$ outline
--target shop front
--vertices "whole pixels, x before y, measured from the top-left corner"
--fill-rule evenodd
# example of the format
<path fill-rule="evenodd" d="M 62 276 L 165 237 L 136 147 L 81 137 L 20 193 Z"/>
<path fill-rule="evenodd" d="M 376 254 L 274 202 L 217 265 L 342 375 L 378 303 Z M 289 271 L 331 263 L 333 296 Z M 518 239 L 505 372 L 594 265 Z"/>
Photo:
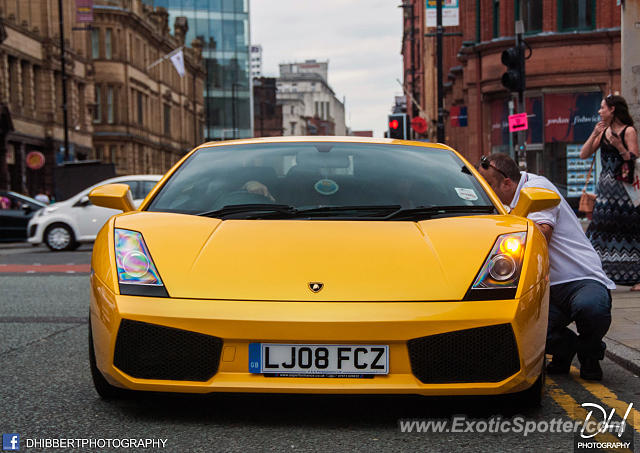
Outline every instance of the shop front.
<path fill-rule="evenodd" d="M 586 179 L 592 160 L 588 159 L 584 160 L 579 157 L 581 147 L 588 138 L 599 120 L 598 111 L 602 97 L 601 91 L 577 91 L 572 92 L 545 92 L 528 95 L 526 99 L 526 109 L 529 125 L 526 141 L 526 161 L 527 171 L 546 176 L 567 199 L 572 206 L 576 207 Z M 510 137 L 507 120 L 509 112 L 508 100 L 499 99 L 491 103 L 491 152 L 509 152 Z M 596 157 L 596 166 L 588 190 L 594 191 L 599 171 L 599 163 Z"/>

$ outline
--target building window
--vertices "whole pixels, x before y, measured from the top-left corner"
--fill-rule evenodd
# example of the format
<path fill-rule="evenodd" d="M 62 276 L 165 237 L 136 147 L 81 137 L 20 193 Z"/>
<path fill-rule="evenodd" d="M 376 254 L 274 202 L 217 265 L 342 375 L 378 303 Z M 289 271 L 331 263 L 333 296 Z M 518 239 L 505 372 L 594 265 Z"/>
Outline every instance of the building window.
<path fill-rule="evenodd" d="M 92 58 L 97 60 L 100 56 L 99 34 L 100 32 L 98 28 L 94 28 L 93 27 L 91 36 L 92 52 Z"/>
<path fill-rule="evenodd" d="M 137 121 L 139 125 L 143 125 L 144 114 L 143 103 L 143 96 L 142 92 L 137 91 Z"/>
<path fill-rule="evenodd" d="M 86 116 L 86 112 L 85 93 L 86 85 L 79 82 L 78 86 L 79 108 L 78 106 L 79 111 L 78 116 L 78 125 L 81 129 L 85 129 Z"/>
<path fill-rule="evenodd" d="M 113 163 L 115 161 L 115 157 L 117 146 L 115 145 L 110 145 L 108 150 L 108 154 L 105 156 L 104 161 L 111 163 Z"/>
<path fill-rule="evenodd" d="M 114 89 L 112 86 L 108 86 L 110 87 L 107 87 L 107 97 L 106 101 L 107 105 L 107 121 L 110 125 L 114 123 Z"/>
<path fill-rule="evenodd" d="M 295 113 L 295 106 L 291 106 L 291 114 L 294 115 Z"/>
<path fill-rule="evenodd" d="M 112 60 L 112 36 L 113 32 L 111 28 L 107 28 L 105 32 L 105 58 L 110 60 L 111 58 Z"/>
<path fill-rule="evenodd" d="M 164 134 L 168 136 L 170 136 L 171 127 L 171 109 L 169 104 L 164 104 Z"/>
<path fill-rule="evenodd" d="M 595 0 L 560 0 L 558 3 L 558 26 L 561 31 L 590 30 L 595 28 Z"/>
<path fill-rule="evenodd" d="M 500 1 L 498 0 L 493 0 L 493 38 L 498 38 L 500 35 L 500 29 L 499 25 L 500 21 Z"/>
<path fill-rule="evenodd" d="M 100 161 L 103 159 L 103 146 L 101 145 L 96 145 L 94 148 L 94 159 Z"/>
<path fill-rule="evenodd" d="M 543 4 L 543 0 L 521 0 L 516 2 L 515 7 L 515 20 L 518 21 L 522 17 L 525 33 L 529 34 L 542 32 Z"/>
<path fill-rule="evenodd" d="M 32 105 L 31 100 L 31 67 L 28 62 L 24 61 L 21 64 L 22 88 L 22 104 L 24 107 L 31 108 Z"/>
<path fill-rule="evenodd" d="M 102 121 L 101 116 L 102 110 L 101 93 L 100 86 L 96 85 L 94 89 L 94 93 L 95 98 L 94 99 L 95 106 L 93 114 L 93 122 L 95 123 L 99 123 Z"/>

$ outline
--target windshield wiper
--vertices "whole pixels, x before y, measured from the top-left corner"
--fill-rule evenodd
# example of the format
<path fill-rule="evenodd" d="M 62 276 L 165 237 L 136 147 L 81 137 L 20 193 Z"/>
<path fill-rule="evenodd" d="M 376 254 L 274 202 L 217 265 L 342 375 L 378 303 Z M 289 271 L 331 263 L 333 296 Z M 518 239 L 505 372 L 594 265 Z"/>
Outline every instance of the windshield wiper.
<path fill-rule="evenodd" d="M 432 217 L 437 215 L 455 213 L 482 213 L 491 214 L 496 212 L 495 206 L 490 205 L 468 206 L 464 206 L 422 206 L 414 208 L 403 208 L 396 211 L 381 219 L 384 220 L 390 220 L 421 217 L 419 218 Z"/>
<path fill-rule="evenodd" d="M 402 207 L 399 205 L 346 205 L 342 206 L 329 206 L 307 209 L 301 210 L 297 210 L 296 216 L 317 215 L 330 215 L 347 212 L 358 212 L 358 217 L 362 217 L 361 213 L 370 211 L 375 215 L 379 215 L 382 210 L 383 213 L 388 211 L 395 212 Z"/>
<path fill-rule="evenodd" d="M 263 203 L 265 204 L 246 204 L 228 205 L 216 210 L 198 213 L 197 215 L 202 216 L 221 218 L 236 214 L 272 213 L 285 214 L 289 215 L 298 212 L 295 208 L 288 205 Z"/>

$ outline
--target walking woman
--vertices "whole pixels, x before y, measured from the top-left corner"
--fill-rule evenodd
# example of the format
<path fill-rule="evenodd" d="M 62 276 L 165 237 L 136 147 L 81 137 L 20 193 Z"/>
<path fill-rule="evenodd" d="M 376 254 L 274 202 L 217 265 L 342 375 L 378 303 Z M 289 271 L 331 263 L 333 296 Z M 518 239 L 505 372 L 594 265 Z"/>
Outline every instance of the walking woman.
<path fill-rule="evenodd" d="M 598 112 L 602 120 L 595 127 L 591 135 L 581 149 L 580 158 L 590 158 L 600 146 L 602 170 L 596 191 L 597 195 L 592 220 L 586 233 L 600 257 L 605 271 L 609 278 L 619 285 L 632 285 L 631 291 L 640 291 L 640 207 L 635 208 L 621 181 L 617 180 L 623 162 L 638 157 L 638 137 L 624 97 L 614 95 L 608 95 L 602 102 Z"/>

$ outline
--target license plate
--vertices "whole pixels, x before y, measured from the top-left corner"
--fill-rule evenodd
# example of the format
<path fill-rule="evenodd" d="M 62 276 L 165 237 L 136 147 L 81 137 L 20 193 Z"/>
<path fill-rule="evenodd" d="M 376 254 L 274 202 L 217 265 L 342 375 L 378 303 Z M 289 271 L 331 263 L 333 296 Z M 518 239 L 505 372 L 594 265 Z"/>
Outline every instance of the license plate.
<path fill-rule="evenodd" d="M 388 345 L 336 345 L 276 344 L 250 343 L 249 348 L 249 372 L 260 374 L 295 375 L 324 375 L 337 376 L 348 375 L 352 376 L 369 375 L 383 375 L 388 374 L 389 360 Z"/>

